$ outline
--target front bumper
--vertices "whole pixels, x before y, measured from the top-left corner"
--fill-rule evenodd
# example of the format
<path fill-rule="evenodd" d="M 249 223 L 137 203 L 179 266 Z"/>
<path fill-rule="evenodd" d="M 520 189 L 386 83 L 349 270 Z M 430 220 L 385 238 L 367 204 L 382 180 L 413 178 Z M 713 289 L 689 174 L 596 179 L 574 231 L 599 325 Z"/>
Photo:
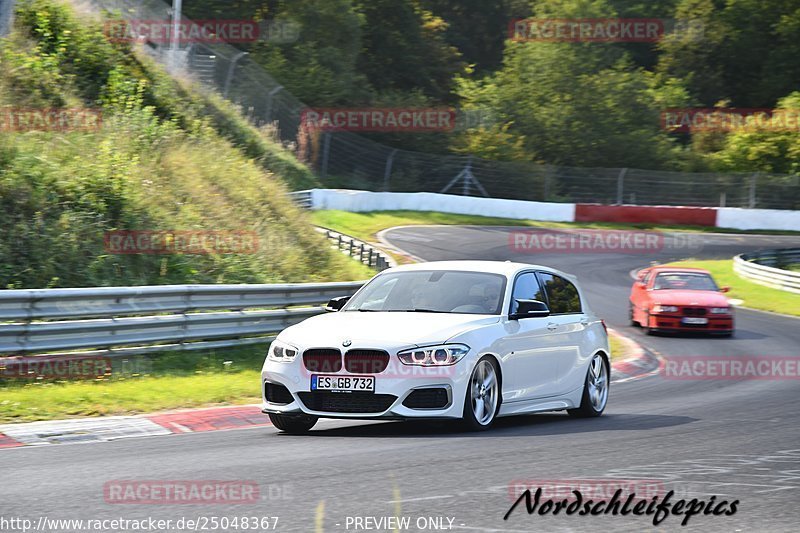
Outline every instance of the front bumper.
<path fill-rule="evenodd" d="M 267 361 L 262 370 L 262 411 L 266 413 L 287 414 L 304 414 L 325 418 L 364 419 L 461 418 L 470 372 L 470 358 L 465 358 L 454 365 L 432 369 L 392 364 L 385 372 L 374 374 L 351 374 L 343 370 L 339 372 L 320 372 L 321 374 L 346 376 L 363 375 L 375 376 L 375 393 L 318 392 L 310 390 L 312 372 L 305 369 L 302 362 L 298 360 L 288 363 Z M 444 407 L 430 408 L 414 408 L 403 405 L 413 392 L 420 389 L 446 389 L 447 403 Z M 266 384 L 282 385 L 292 397 L 290 403 L 278 403 L 267 401 Z M 367 409 L 367 411 L 352 412 L 353 409 Z"/>
<path fill-rule="evenodd" d="M 686 324 L 681 320 L 685 317 L 681 315 L 657 314 L 650 315 L 650 322 L 649 326 L 652 330 L 657 331 L 691 332 L 714 333 L 729 333 L 733 331 L 734 327 L 734 320 L 732 315 L 722 315 L 718 316 L 710 315 L 706 316 L 708 324 Z"/>

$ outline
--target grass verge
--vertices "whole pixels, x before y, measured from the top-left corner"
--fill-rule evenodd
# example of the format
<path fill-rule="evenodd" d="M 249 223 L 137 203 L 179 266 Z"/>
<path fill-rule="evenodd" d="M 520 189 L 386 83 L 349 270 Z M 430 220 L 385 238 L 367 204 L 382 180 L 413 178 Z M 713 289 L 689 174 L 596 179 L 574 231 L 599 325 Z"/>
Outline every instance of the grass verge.
<path fill-rule="evenodd" d="M 259 375 L 268 344 L 260 344 L 238 348 L 179 353 L 173 352 L 126 358 L 125 362 L 115 360 L 110 374 L 101 379 L 77 381 L 46 381 L 8 380 L 0 383 L 0 423 L 12 423 L 80 417 L 139 414 L 172 409 L 255 403 L 260 402 Z"/>
<path fill-rule="evenodd" d="M 682 261 L 670 264 L 680 266 L 700 268 L 709 270 L 719 285 L 731 287 L 731 291 L 726 295 L 730 298 L 744 301 L 742 305 L 749 308 L 796 316 L 800 316 L 800 295 L 764 286 L 739 277 L 733 270 L 733 260 L 707 260 L 705 261 Z"/>

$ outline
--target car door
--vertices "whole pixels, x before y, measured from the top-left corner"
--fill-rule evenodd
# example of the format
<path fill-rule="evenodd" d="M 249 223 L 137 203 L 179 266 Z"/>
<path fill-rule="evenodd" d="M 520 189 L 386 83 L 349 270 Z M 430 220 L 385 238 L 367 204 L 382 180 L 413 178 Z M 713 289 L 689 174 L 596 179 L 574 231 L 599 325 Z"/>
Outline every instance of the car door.
<path fill-rule="evenodd" d="M 591 349 L 587 337 L 587 330 L 590 326 L 590 318 L 583 311 L 583 305 L 580 293 L 574 283 L 562 276 L 546 271 L 538 271 L 537 275 L 539 283 L 544 290 L 551 313 L 549 320 L 551 328 L 555 326 L 554 333 L 558 341 L 558 356 L 555 394 L 565 394 L 583 385 L 585 377 L 585 363 Z"/>
<path fill-rule="evenodd" d="M 503 373 L 503 403 L 519 402 L 554 395 L 557 387 L 558 361 L 561 356 L 560 347 L 560 337 L 556 332 L 557 326 L 547 317 L 533 317 L 516 320 L 506 319 L 504 323 L 505 335 L 497 341 L 497 352 L 502 359 Z M 517 275 L 514 281 L 509 314 L 516 311 L 515 299 L 532 299 L 547 301 L 534 271 L 526 271 Z"/>

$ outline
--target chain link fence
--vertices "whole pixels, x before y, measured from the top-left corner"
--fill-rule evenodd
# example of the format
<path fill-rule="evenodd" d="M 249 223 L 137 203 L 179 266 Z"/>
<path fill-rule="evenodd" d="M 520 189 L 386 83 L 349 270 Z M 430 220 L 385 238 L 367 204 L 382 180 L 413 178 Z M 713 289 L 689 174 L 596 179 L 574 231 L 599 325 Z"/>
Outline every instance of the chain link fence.
<path fill-rule="evenodd" d="M 800 209 L 800 177 L 759 173 L 685 173 L 623 168 L 582 168 L 541 165 L 527 162 L 502 162 L 479 159 L 466 155 L 442 155 L 396 149 L 352 132 L 310 130 L 302 125 L 302 114 L 308 108 L 260 66 L 249 59 L 246 52 L 224 43 L 194 43 L 175 48 L 167 42 L 146 42 L 145 46 L 158 60 L 171 69 L 184 71 L 206 89 L 216 91 L 237 104 L 255 126 L 272 126 L 281 142 L 314 170 L 324 185 L 379 191 L 412 192 L 434 192 L 542 201 L 618 204 L 709 206 L 787 209 Z M 172 16 L 171 6 L 160 0 L 91 0 L 94 5 L 130 20 L 169 20 Z"/>

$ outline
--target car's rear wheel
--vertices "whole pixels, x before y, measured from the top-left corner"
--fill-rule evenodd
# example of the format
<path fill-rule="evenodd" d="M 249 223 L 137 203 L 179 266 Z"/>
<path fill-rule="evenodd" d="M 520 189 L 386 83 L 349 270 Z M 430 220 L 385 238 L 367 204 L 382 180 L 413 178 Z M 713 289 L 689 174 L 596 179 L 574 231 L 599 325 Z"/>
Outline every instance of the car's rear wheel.
<path fill-rule="evenodd" d="M 568 414 L 575 417 L 596 417 L 601 415 L 606 407 L 608 396 L 610 381 L 610 374 L 607 361 L 602 355 L 596 354 L 592 359 L 588 369 L 580 407 L 575 409 L 568 410 Z"/>
<path fill-rule="evenodd" d="M 302 434 L 307 432 L 315 425 L 318 420 L 317 417 L 306 415 L 287 415 L 270 413 L 269 417 L 273 425 L 278 429 L 286 433 L 293 434 Z"/>
<path fill-rule="evenodd" d="M 641 325 L 635 320 L 635 315 L 633 303 L 629 303 L 629 317 L 630 325 L 633 326 L 637 326 Z"/>
<path fill-rule="evenodd" d="M 481 431 L 489 429 L 493 424 L 500 406 L 500 393 L 499 372 L 493 359 L 487 356 L 481 359 L 476 365 L 469 380 L 467 392 L 465 399 L 463 414 L 463 422 L 467 429 L 475 431 Z"/>

